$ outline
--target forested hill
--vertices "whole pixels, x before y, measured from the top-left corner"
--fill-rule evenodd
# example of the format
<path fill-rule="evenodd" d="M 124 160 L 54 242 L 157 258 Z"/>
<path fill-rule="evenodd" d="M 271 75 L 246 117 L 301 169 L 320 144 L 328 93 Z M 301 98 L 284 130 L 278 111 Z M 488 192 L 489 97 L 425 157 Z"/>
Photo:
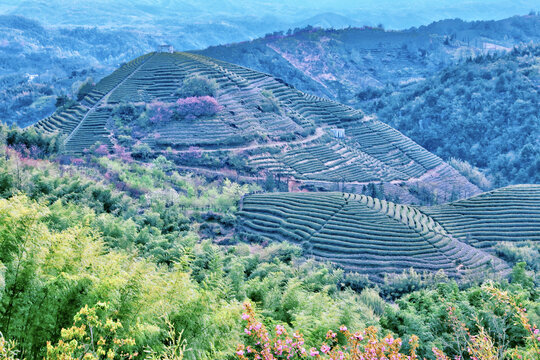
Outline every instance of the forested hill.
<path fill-rule="evenodd" d="M 448 160 L 453 157 L 465 160 L 477 167 L 484 168 L 496 187 L 508 184 L 540 182 L 540 75 L 539 71 L 540 57 L 540 46 L 531 46 L 502 55 L 477 57 L 446 69 L 423 81 L 401 86 L 389 86 L 381 90 L 368 89 L 358 94 L 357 105 L 369 113 L 375 112 L 380 120 L 394 127 L 443 159 Z"/>
<path fill-rule="evenodd" d="M 381 87 L 390 82 L 395 83 L 406 82 L 429 76 L 446 66 L 462 58 L 499 50 L 510 50 L 518 44 L 540 41 L 540 16 L 531 14 L 527 16 L 519 16 L 497 21 L 484 21 L 466 22 L 458 19 L 438 21 L 427 26 L 400 31 L 386 31 L 381 28 L 364 27 L 339 30 L 316 29 L 309 27 L 286 33 L 276 33 L 253 41 L 213 47 L 200 52 L 205 55 L 245 66 L 280 77 L 300 90 L 338 100 L 345 103 L 352 99 L 358 91 L 370 86 Z"/>
<path fill-rule="evenodd" d="M 96 81 L 112 71 L 122 63 L 151 50 L 155 49 L 160 40 L 136 31 L 114 30 L 102 30 L 94 28 L 74 28 L 66 29 L 45 27 L 38 22 L 19 16 L 0 16 L 0 121 L 8 124 L 15 123 L 20 126 L 27 126 L 54 112 L 56 97 L 63 94 L 74 96 L 81 83 L 89 79 Z"/>

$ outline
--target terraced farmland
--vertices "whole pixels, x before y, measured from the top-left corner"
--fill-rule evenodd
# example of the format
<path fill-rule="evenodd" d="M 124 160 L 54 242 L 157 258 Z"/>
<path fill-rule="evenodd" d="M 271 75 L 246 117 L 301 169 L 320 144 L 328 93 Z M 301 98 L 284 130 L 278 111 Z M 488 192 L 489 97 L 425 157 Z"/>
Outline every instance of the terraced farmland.
<path fill-rule="evenodd" d="M 505 273 L 508 269 L 504 262 L 481 250 L 474 248 L 457 238 L 434 219 L 414 207 L 398 204 L 361 195 L 337 193 L 274 193 L 268 194 L 252 195 L 244 198 L 239 217 L 239 233 L 249 236 L 257 235 L 271 241 L 289 241 L 301 245 L 307 255 L 319 260 L 333 262 L 348 271 L 358 272 L 379 280 L 386 273 L 396 273 L 412 267 L 419 271 L 436 271 L 442 268 L 448 275 L 457 277 L 467 272 L 492 268 Z"/>
<path fill-rule="evenodd" d="M 252 172 L 260 174 L 272 172 L 303 182 L 317 182 L 328 189 L 338 182 L 360 185 L 372 182 L 397 183 L 406 182 L 415 183 L 429 177 L 429 187 L 444 192 L 451 189 L 443 189 L 444 185 L 456 181 L 452 189 L 461 195 L 479 193 L 478 189 L 441 160 L 398 132 L 377 120 L 347 106 L 300 92 L 277 78 L 236 65 L 188 53 L 151 53 L 129 62 L 99 82 L 93 91 L 78 104 L 39 122 L 36 127 L 46 132 L 59 131 L 66 135 L 66 152 L 75 156 L 98 141 L 107 145 L 115 144 L 114 122 L 108 121 L 114 107 L 124 103 L 144 104 L 157 100 L 167 103 L 175 101 L 178 95 L 174 95 L 185 79 L 192 76 L 202 76 L 213 80 L 219 85 L 215 98 L 223 108 L 216 116 L 189 121 L 174 121 L 158 125 L 142 134 L 139 140 L 147 143 L 157 152 L 169 147 L 180 152 L 187 152 L 191 146 L 213 150 L 224 148 L 242 154 L 242 149 L 273 148 L 272 152 L 256 151 L 252 156 L 244 154 Z M 264 110 L 261 104 L 268 100 L 268 93 L 276 104 L 277 110 Z M 343 133 L 338 138 L 334 132 L 338 130 Z"/>
<path fill-rule="evenodd" d="M 515 185 L 487 192 L 468 199 L 457 201 L 449 204 L 421 209 L 457 238 L 479 248 L 487 248 L 500 241 L 520 242 L 529 240 L 540 241 L 540 185 Z"/>

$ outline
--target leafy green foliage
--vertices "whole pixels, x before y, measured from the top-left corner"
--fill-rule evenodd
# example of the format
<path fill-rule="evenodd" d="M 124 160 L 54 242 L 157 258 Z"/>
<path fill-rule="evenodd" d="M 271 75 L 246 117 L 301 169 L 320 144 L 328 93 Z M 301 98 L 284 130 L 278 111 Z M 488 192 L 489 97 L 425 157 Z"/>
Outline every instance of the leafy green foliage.
<path fill-rule="evenodd" d="M 457 284 L 453 283 L 438 284 L 434 289 L 423 290 L 412 293 L 396 301 L 399 308 L 387 307 L 385 313 L 381 319 L 381 325 L 385 328 L 408 340 L 407 334 L 416 334 L 420 340 L 420 346 L 417 353 L 422 357 L 430 355 L 432 347 L 437 347 L 453 358 L 455 356 L 468 357 L 467 345 L 468 333 L 480 332 L 482 328 L 487 329 L 487 333 L 494 342 L 495 347 L 500 347 L 501 354 L 510 349 L 517 347 L 525 347 L 528 336 L 528 331 L 520 322 L 516 322 L 515 311 L 507 308 L 505 304 L 482 287 L 475 286 L 465 290 L 460 290 Z M 509 284 L 502 284 L 502 290 L 506 291 L 517 299 L 520 308 L 526 308 L 527 316 L 533 324 L 540 320 L 540 307 L 538 303 L 538 289 L 528 287 L 524 288 L 519 282 L 521 278 Z M 520 272 L 519 267 L 513 271 Z"/>
<path fill-rule="evenodd" d="M 218 88 L 218 85 L 215 80 L 212 80 L 206 77 L 198 76 L 192 76 L 187 78 L 183 81 L 182 85 L 175 94 L 182 98 L 195 97 L 202 97 L 207 96 L 214 97 Z"/>
<path fill-rule="evenodd" d="M 364 111 L 376 113 L 380 119 L 405 134 L 428 150 L 445 159 L 459 158 L 485 171 L 496 187 L 510 184 L 539 182 L 540 157 L 538 151 L 538 143 L 540 124 L 538 109 L 539 94 L 537 86 L 540 76 L 537 65 L 540 54 L 540 46 L 531 46 L 515 49 L 507 55 L 479 56 L 448 68 L 425 80 L 401 86 L 391 86 L 381 89 L 368 89 L 358 95 L 358 104 Z"/>

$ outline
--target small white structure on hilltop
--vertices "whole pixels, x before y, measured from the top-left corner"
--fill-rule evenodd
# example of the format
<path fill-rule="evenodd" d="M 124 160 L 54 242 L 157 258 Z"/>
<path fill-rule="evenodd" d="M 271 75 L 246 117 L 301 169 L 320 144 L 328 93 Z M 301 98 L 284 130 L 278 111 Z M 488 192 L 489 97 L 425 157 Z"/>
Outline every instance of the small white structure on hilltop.
<path fill-rule="evenodd" d="M 345 136 L 345 129 L 341 128 L 332 128 L 331 130 L 334 137 L 337 138 L 344 138 Z"/>
<path fill-rule="evenodd" d="M 171 45 L 167 44 L 163 44 L 159 46 L 158 51 L 158 52 L 167 53 L 173 53 L 174 51 L 174 47 Z"/>
<path fill-rule="evenodd" d="M 28 80 L 28 82 L 34 82 L 32 81 L 40 75 L 34 74 L 28 74 L 27 72 L 26 76 Z"/>

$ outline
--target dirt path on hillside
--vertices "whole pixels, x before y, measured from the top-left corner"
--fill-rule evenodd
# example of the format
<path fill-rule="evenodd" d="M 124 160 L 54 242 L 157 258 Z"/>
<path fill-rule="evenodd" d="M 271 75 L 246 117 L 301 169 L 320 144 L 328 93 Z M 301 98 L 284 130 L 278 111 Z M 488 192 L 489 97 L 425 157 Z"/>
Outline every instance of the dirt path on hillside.
<path fill-rule="evenodd" d="M 116 90 L 136 73 L 147 61 L 153 57 L 153 55 L 143 61 L 142 63 L 138 65 L 136 69 L 119 83 L 112 89 L 100 99 L 91 107 L 89 108 L 80 102 L 82 107 L 88 108 L 88 110 L 81 120 L 75 128 L 64 141 L 64 144 L 67 144 L 69 141 L 79 129 L 90 114 L 96 111 L 97 108 L 104 104 L 106 104 L 111 94 Z"/>
<path fill-rule="evenodd" d="M 209 149 L 197 148 L 196 151 L 204 153 L 212 152 L 225 151 L 241 151 L 250 150 L 263 147 L 275 147 L 289 145 L 302 144 L 311 142 L 320 138 L 325 134 L 323 126 L 316 129 L 315 134 L 309 136 L 303 139 L 295 141 L 283 141 L 267 143 L 259 144 L 258 143 L 240 147 L 226 148 Z M 194 150 L 175 150 L 174 153 L 186 153 L 191 152 Z"/>

